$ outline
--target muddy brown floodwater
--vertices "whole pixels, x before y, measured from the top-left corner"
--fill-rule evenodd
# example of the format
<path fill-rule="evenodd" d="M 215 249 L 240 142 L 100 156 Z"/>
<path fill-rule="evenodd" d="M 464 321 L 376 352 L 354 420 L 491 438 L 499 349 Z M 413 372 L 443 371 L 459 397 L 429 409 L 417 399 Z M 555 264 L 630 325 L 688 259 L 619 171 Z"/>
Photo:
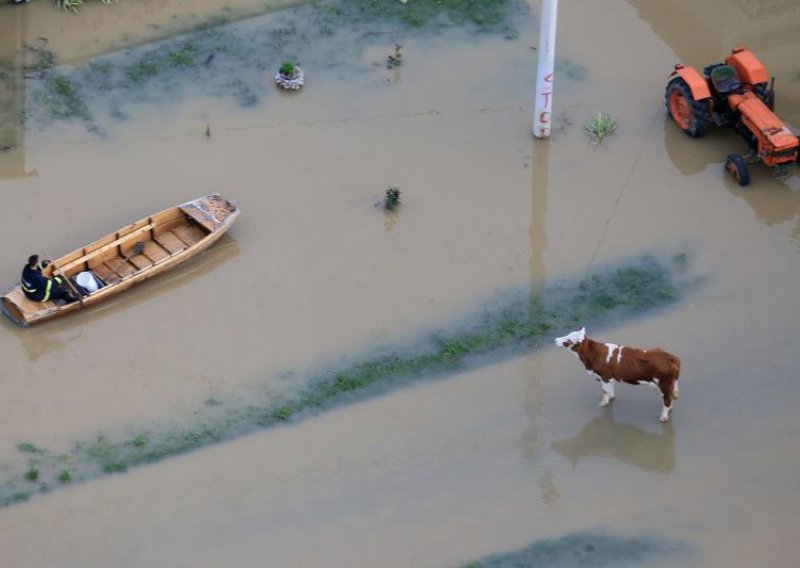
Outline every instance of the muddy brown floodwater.
<path fill-rule="evenodd" d="M 236 226 L 208 254 L 98 309 L 24 331 L 4 320 L 0 326 L 0 476 L 15 468 L 23 442 L 65 453 L 81 442 L 136 425 L 157 429 L 186 420 L 203 404 L 239 404 L 290 388 L 294 376 L 456 321 L 487 298 L 519 286 L 529 289 L 643 252 L 689 255 L 704 284 L 673 306 L 588 333 L 615 343 L 668 348 L 682 357 L 681 395 L 671 425 L 658 424 L 659 401 L 652 390 L 622 387 L 611 410 L 597 408 L 601 392 L 568 354 L 549 347 L 412 386 L 124 473 L 72 484 L 0 510 L 0 565 L 12 567 L 133 566 L 429 566 L 498 565 L 541 552 L 537 566 L 572 566 L 553 551 L 559 541 L 593 554 L 607 538 L 633 543 L 603 566 L 796 566 L 800 501 L 800 383 L 797 379 L 797 339 L 800 328 L 800 183 L 754 166 L 751 185 L 742 190 L 723 174 L 722 161 L 743 144 L 731 131 L 691 140 L 665 118 L 662 96 L 667 75 L 678 60 L 699 67 L 722 59 L 737 42 L 750 47 L 776 77 L 777 113 L 795 127 L 800 124 L 800 6 L 794 1 L 760 2 L 639 0 L 575 1 L 560 4 L 554 135 L 548 143 L 531 140 L 538 2 L 515 20 L 518 36 L 483 35 L 469 41 L 456 30 L 408 36 L 379 28 L 358 55 L 367 71 L 353 80 L 340 69 L 304 64 L 308 82 L 299 94 L 277 93 L 270 79 L 276 62 L 266 61 L 255 104 L 242 105 L 187 89 L 178 96 L 142 102 L 118 121 L 30 123 L 16 148 L 0 154 L 0 190 L 4 205 L 0 270 L 4 287 L 14 284 L 26 255 L 45 250 L 56 256 L 149 213 L 216 190 L 237 200 L 243 212 Z M 204 2 L 123 2 L 116 6 L 88 6 L 78 16 L 51 15 L 48 2 L 0 7 L 0 36 L 9 55 L 45 35 L 60 62 L 81 66 L 106 52 L 164 37 L 221 12 Z M 591 112 L 607 111 L 620 121 L 619 131 L 594 147 L 581 129 Z M 272 16 L 258 14 L 287 6 L 229 1 L 244 30 Z M 375 206 L 389 186 L 399 186 L 404 203 L 392 218 Z M 315 38 L 315 50 L 330 54 L 346 49 L 347 34 Z M 403 43 L 404 66 L 389 70 L 383 64 L 395 43 Z M 649 541 L 664 546 L 641 556 Z"/>

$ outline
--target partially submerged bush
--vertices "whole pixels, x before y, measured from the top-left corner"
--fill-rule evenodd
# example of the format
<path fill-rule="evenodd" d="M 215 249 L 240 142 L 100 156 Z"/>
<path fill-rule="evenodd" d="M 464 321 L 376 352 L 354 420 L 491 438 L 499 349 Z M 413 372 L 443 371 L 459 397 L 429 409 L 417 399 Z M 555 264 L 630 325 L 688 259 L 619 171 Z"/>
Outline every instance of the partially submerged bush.
<path fill-rule="evenodd" d="M 400 205 L 401 199 L 401 192 L 398 187 L 391 186 L 387 189 L 385 193 L 384 206 L 385 209 L 391 211 Z"/>

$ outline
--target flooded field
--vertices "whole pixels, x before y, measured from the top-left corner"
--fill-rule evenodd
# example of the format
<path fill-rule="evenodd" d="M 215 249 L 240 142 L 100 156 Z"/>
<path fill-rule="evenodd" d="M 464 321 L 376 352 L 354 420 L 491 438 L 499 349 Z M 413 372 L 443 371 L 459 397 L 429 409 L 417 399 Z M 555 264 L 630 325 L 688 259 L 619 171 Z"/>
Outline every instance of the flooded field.
<path fill-rule="evenodd" d="M 751 48 L 776 77 L 777 113 L 794 128 L 800 125 L 800 7 L 796 2 L 680 1 L 668 9 L 655 0 L 560 3 L 554 134 L 549 143 L 531 140 L 539 2 L 487 1 L 481 9 L 447 2 L 444 14 L 424 12 L 425 2 L 268 3 L 240 0 L 220 4 L 123 0 L 113 7 L 89 2 L 77 16 L 60 13 L 43 0 L 23 6 L 0 5 L 0 57 L 3 75 L 0 186 L 7 212 L 1 228 L 0 274 L 9 288 L 30 253 L 61 255 L 135 219 L 213 191 L 235 199 L 243 212 L 230 232 L 206 254 L 97 308 L 28 330 L 0 321 L 0 566 L 426 566 L 790 566 L 796 564 L 800 430 L 796 348 L 800 239 L 800 170 L 785 178 L 753 165 L 751 186 L 741 188 L 722 172 L 725 155 L 744 150 L 741 138 L 726 129 L 692 140 L 665 117 L 663 95 L 668 74 L 679 60 L 698 68 L 723 59 L 737 43 Z M 602 393 L 572 356 L 551 346 L 553 337 L 582 324 L 598 340 L 672 350 L 682 358 L 681 393 L 671 424 L 658 424 L 660 402 L 653 390 L 620 385 L 612 408 L 597 408 Z M 271 76 L 286 58 L 301 64 L 308 78 L 302 92 L 277 91 Z M 619 120 L 619 131 L 594 146 L 582 126 L 600 110 Z M 401 189 L 401 206 L 391 214 L 379 207 L 388 187 Z M 386 67 L 396 44 L 402 45 L 402 66 Z"/>

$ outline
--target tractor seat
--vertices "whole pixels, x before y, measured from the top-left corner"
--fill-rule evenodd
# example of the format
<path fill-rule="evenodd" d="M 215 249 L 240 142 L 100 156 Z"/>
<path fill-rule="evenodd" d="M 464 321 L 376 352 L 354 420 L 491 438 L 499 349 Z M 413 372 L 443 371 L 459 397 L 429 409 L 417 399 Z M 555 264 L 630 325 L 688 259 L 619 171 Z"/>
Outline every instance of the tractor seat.
<path fill-rule="evenodd" d="M 740 82 L 733 67 L 729 65 L 721 65 L 711 70 L 711 81 L 715 89 L 721 94 L 726 94 L 737 91 L 740 87 Z"/>

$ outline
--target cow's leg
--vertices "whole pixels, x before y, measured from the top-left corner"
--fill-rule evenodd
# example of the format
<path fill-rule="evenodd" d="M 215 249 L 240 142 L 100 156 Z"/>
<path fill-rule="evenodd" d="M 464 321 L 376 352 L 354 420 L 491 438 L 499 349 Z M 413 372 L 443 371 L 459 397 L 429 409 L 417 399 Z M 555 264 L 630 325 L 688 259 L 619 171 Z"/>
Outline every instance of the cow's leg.
<path fill-rule="evenodd" d="M 613 380 L 609 379 L 610 380 L 601 380 L 600 383 L 604 394 L 600 404 L 601 407 L 607 407 L 610 403 L 615 397 Z"/>
<path fill-rule="evenodd" d="M 663 379 L 659 382 L 659 386 L 662 393 L 663 402 L 663 406 L 660 418 L 660 422 L 669 422 L 671 412 L 674 405 L 673 390 L 673 382 Z"/>

